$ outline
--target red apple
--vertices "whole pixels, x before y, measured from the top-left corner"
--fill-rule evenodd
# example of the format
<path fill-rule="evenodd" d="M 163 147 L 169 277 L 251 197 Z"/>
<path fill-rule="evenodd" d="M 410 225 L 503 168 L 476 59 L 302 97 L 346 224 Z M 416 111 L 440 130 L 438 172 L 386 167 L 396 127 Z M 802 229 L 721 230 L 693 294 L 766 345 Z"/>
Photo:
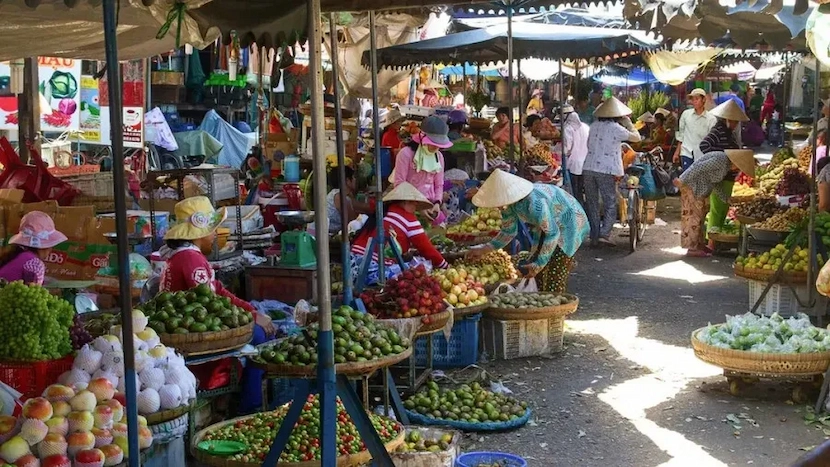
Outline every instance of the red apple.
<path fill-rule="evenodd" d="M 75 457 L 75 467 L 103 467 L 105 459 L 105 455 L 100 449 L 92 449 L 82 450 L 77 453 Z"/>
<path fill-rule="evenodd" d="M 58 384 L 53 384 L 45 389 L 42 396 L 51 402 L 64 401 L 69 401 L 75 395 L 75 391 L 70 387 L 64 385 Z"/>
<path fill-rule="evenodd" d="M 29 453 L 28 455 L 21 457 L 13 464 L 17 467 L 40 467 L 40 460 L 33 455 Z"/>
<path fill-rule="evenodd" d="M 124 458 L 124 454 L 122 449 L 118 445 L 114 444 L 110 444 L 101 447 L 100 450 L 104 453 L 106 457 L 104 465 L 108 467 L 117 465 L 121 463 Z"/>
<path fill-rule="evenodd" d="M 118 401 L 124 408 L 126 405 L 126 394 L 121 392 L 116 392 L 112 398 L 112 399 Z"/>
<path fill-rule="evenodd" d="M 22 412 L 23 418 L 31 418 L 40 420 L 45 422 L 53 416 L 53 409 L 51 404 L 47 399 L 40 397 L 27 400 L 23 407 Z"/>
<path fill-rule="evenodd" d="M 71 461 L 67 456 L 63 455 L 53 455 L 42 459 L 41 467 L 71 467 Z"/>

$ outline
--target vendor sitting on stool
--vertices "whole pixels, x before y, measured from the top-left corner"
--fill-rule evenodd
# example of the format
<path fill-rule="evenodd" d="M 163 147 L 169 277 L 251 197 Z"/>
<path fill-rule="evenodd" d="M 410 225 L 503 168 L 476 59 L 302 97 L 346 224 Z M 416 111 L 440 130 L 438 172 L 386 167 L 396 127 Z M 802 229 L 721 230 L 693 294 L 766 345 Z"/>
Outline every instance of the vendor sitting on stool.
<path fill-rule="evenodd" d="M 423 227 L 416 217 L 415 213 L 421 210 L 427 209 L 433 205 L 426 197 L 411 184 L 404 181 L 383 197 L 385 214 L 383 221 L 385 239 L 392 239 L 402 254 L 413 248 L 422 256 L 432 263 L 433 268 L 448 268 L 448 263 L 432 244 Z M 358 277 L 359 269 L 367 252 L 370 240 L 377 237 L 376 227 L 377 221 L 373 214 L 367 221 L 362 229 L 357 232 L 351 250 L 352 255 L 351 262 L 353 273 L 352 277 Z M 395 257 L 384 247 L 385 275 L 388 280 L 401 272 L 399 265 L 395 264 Z M 377 283 L 378 279 L 377 251 L 373 251 L 367 279 L 367 283 Z"/>
<path fill-rule="evenodd" d="M 54 221 L 46 213 L 39 211 L 32 211 L 22 216 L 19 232 L 10 239 L 9 243 L 16 247 L 0 261 L 0 278 L 10 282 L 21 280 L 28 285 L 43 285 L 46 268 L 43 260 L 48 256 L 53 247 L 67 240 L 66 236 L 55 229 Z"/>
<path fill-rule="evenodd" d="M 267 314 L 258 313 L 251 304 L 238 298 L 224 288 L 220 281 L 215 278 L 215 271 L 202 251 L 211 251 L 217 229 L 228 216 L 224 207 L 216 211 L 209 199 L 204 196 L 195 196 L 176 203 L 174 210 L 177 223 L 169 229 L 164 238 L 166 243 L 160 252 L 166 263 L 161 275 L 160 290 L 169 292 L 186 291 L 203 284 L 209 285 L 212 291 L 218 295 L 229 298 L 234 305 L 253 313 L 255 323 L 253 339 L 251 344 L 255 346 L 268 340 L 267 337 L 274 336 L 275 329 L 271 319 Z M 262 394 L 261 385 L 263 371 L 246 366 L 242 380 L 242 397 L 239 409 L 243 413 L 252 412 L 262 406 Z"/>

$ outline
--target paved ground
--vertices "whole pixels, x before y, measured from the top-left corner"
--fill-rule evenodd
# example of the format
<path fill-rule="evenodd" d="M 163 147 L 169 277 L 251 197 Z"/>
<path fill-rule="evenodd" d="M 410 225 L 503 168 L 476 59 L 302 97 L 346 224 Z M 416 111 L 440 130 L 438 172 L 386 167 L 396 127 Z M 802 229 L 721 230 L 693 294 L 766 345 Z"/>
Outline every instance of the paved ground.
<path fill-rule="evenodd" d="M 585 249 L 579 252 L 577 266 L 569 288 L 582 299 L 579 310 L 567 324 L 564 353 L 552 358 L 529 358 L 481 365 L 534 407 L 534 418 L 528 426 L 510 433 L 467 436 L 464 450 L 500 450 L 526 456 L 531 466 L 735 466 L 740 465 L 787 466 L 807 448 L 823 442 L 826 434 L 818 427 L 804 424 L 805 406 L 790 402 L 791 383 L 761 382 L 738 397 L 731 396 L 721 370 L 697 361 L 688 343 L 691 331 L 712 322 L 721 322 L 725 314 L 748 312 L 748 294 L 746 282 L 731 275 L 731 258 L 685 259 L 679 247 L 677 198 L 661 202 L 659 217 L 668 224 L 649 229 L 641 249 L 629 256 L 626 238 L 618 238 L 620 248 Z"/>

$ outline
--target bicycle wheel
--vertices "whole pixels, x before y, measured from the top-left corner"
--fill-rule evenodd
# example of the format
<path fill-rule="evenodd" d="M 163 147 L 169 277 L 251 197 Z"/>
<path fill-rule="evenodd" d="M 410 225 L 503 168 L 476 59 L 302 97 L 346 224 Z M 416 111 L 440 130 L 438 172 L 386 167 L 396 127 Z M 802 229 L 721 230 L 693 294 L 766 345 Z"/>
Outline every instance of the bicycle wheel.
<path fill-rule="evenodd" d="M 638 242 L 642 242 L 643 239 L 648 226 L 647 219 L 647 211 L 645 208 L 643 199 L 639 199 L 638 212 L 639 212 L 638 223 Z"/>
<path fill-rule="evenodd" d="M 627 218 L 629 230 L 629 236 L 630 252 L 632 253 L 636 251 L 637 245 L 642 238 L 639 233 L 640 227 L 640 199 L 638 190 L 630 188 L 628 196 L 628 213 Z"/>

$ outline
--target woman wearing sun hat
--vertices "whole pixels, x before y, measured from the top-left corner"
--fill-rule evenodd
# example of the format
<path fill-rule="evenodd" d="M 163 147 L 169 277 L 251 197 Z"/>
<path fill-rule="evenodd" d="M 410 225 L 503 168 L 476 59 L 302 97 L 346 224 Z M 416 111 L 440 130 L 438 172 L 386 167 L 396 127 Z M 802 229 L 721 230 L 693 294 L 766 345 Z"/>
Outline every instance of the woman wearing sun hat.
<path fill-rule="evenodd" d="M 533 251 L 530 260 L 519 265 L 520 272 L 526 277 L 536 277 L 539 290 L 559 293 L 566 292 L 567 278 L 573 265 L 573 257 L 589 232 L 587 216 L 578 201 L 564 190 L 550 184 L 536 184 L 496 168 L 472 199 L 476 206 L 486 208 L 502 208 L 502 232 L 487 245 L 471 250 L 468 256 L 473 259 L 508 245 L 518 233 L 519 223 L 524 223 L 531 232 Z"/>
<path fill-rule="evenodd" d="M 450 148 L 453 144 L 448 137 L 449 128 L 445 122 L 437 117 L 429 117 L 421 123 L 420 132 L 412 137 L 412 142 L 400 150 L 397 156 L 394 172 L 394 187 L 398 186 L 405 182 L 411 184 L 427 198 L 432 205 L 425 210 L 425 215 L 431 220 L 436 221 L 441 214 L 440 207 L 443 196 L 445 160 L 440 150 Z"/>
<path fill-rule="evenodd" d="M 10 282 L 20 280 L 29 285 L 42 285 L 44 280 L 46 267 L 44 261 L 53 247 L 67 240 L 66 236 L 55 229 L 54 221 L 46 213 L 39 211 L 31 211 L 23 216 L 20 222 L 19 233 L 15 234 L 8 242 L 16 247 L 0 261 L 0 277 Z"/>
<path fill-rule="evenodd" d="M 675 185 L 680 189 L 681 201 L 681 246 L 687 249 L 687 256 L 696 257 L 707 257 L 712 255 L 705 249 L 704 230 L 703 225 L 708 209 L 708 202 L 710 194 L 714 194 L 719 197 L 721 201 L 728 202 L 731 193 L 725 192 L 722 182 L 730 172 L 738 170 L 754 178 L 755 168 L 754 151 L 746 149 L 726 149 L 728 150 L 711 152 L 695 159 L 691 166 L 674 181 Z"/>
<path fill-rule="evenodd" d="M 597 120 L 591 124 L 587 143 L 588 153 L 583 166 L 583 177 L 587 212 L 591 227 L 591 242 L 593 246 L 599 243 L 614 245 L 609 236 L 617 217 L 617 182 L 625 175 L 621 155 L 622 143 L 626 141 L 633 142 L 641 142 L 641 137 L 629 118 L 633 110 L 612 96 L 600 105 L 594 113 Z M 603 205 L 605 211 L 600 213 L 600 201 Z"/>
<path fill-rule="evenodd" d="M 406 182 L 402 182 L 383 197 L 385 215 L 383 221 L 385 238 L 390 239 L 396 244 L 400 252 L 404 253 L 413 248 L 423 257 L 432 263 L 433 268 L 448 268 L 448 263 L 432 244 L 423 227 L 418 220 L 415 213 L 429 208 L 433 205 L 423 194 L 412 185 Z M 376 226 L 376 218 L 373 214 L 357 233 L 351 247 L 352 259 L 353 277 L 357 277 L 361 265 L 369 247 L 371 239 L 377 237 Z M 384 244 L 385 274 L 387 279 L 393 277 L 401 272 L 391 251 L 388 254 Z M 377 251 L 373 251 L 367 279 L 367 283 L 374 283 L 378 282 Z"/>

